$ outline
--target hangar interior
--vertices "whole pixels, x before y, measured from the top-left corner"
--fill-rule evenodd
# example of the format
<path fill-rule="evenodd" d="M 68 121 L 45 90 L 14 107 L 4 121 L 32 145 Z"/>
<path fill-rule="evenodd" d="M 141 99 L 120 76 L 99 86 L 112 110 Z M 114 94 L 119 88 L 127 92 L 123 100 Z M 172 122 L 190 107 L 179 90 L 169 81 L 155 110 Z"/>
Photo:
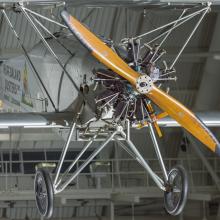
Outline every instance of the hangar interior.
<path fill-rule="evenodd" d="M 179 216 L 171 217 L 165 212 L 163 202 L 163 194 L 140 165 L 114 142 L 109 143 L 108 147 L 97 156 L 68 187 L 67 189 L 56 197 L 53 219 L 156 219 L 201 219 L 206 220 L 213 219 L 220 219 L 220 159 L 214 154 L 205 149 L 203 145 L 189 135 L 181 128 L 162 128 L 163 136 L 159 141 L 166 167 L 169 171 L 174 164 L 183 164 L 187 171 L 189 180 L 189 194 L 185 209 Z M 67 130 L 58 128 L 27 128 L 10 126 L 9 128 L 0 128 L 0 219 L 40 219 L 35 203 L 33 185 L 36 165 L 42 162 L 49 165 L 52 171 L 60 158 L 62 148 L 67 134 Z M 34 11 L 49 18 L 61 21 L 60 13 L 65 6 L 69 13 L 85 24 L 96 34 L 112 40 L 117 43 L 123 38 L 136 36 L 149 30 L 167 23 L 177 18 L 184 8 L 200 7 L 205 1 L 192 0 L 188 1 L 152 1 L 142 0 L 80 1 L 68 1 L 64 7 L 62 3 L 56 2 L 51 6 L 35 5 L 31 0 L 30 8 Z M 170 90 L 171 95 L 195 112 L 204 112 L 209 116 L 220 112 L 220 88 L 219 84 L 220 76 L 219 72 L 220 66 L 220 1 L 216 0 L 211 7 L 211 11 L 207 13 L 175 66 L 177 81 L 170 81 L 166 85 Z M 31 51 L 36 45 L 40 45 L 41 41 L 24 16 L 20 11 L 9 9 L 7 13 L 27 51 Z M 1 64 L 8 60 L 21 56 L 23 52 L 17 40 L 13 35 L 2 13 L 0 19 L 0 60 Z M 168 38 L 163 47 L 167 52 L 163 57 L 168 63 L 172 61 L 198 20 L 197 16 L 179 28 Z M 131 138 L 154 170 L 160 175 L 161 171 L 147 128 L 131 131 Z M 4 99 L 4 89 L 1 83 L 1 113 L 14 113 L 36 111 L 45 112 L 45 100 L 39 99 L 37 92 L 32 100 L 39 109 L 27 109 L 16 106 Z M 84 142 L 72 140 L 68 154 L 65 159 L 64 168 L 73 160 L 82 148 Z M 58 26 L 43 20 L 45 26 L 53 33 L 59 34 L 65 30 Z M 54 76 L 56 67 L 51 67 L 51 80 L 55 83 L 59 83 L 59 78 Z M 79 166 L 82 161 L 87 159 L 96 146 L 93 146 L 75 166 Z M 210 128 L 220 141 L 220 129 L 216 126 Z M 42 48 L 42 56 L 47 56 L 46 48 Z M 44 32 L 44 38 L 51 38 L 48 34 Z M 37 80 L 32 80 L 33 85 L 38 83 Z M 3 72 L 1 68 L 1 81 Z"/>

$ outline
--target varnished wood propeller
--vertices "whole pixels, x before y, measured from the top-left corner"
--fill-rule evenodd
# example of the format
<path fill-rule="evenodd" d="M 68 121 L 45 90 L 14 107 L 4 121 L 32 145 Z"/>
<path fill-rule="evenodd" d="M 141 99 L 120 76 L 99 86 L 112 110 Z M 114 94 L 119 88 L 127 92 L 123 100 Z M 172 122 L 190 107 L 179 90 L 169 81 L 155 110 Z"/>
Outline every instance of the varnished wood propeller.
<path fill-rule="evenodd" d="M 97 37 L 77 20 L 65 11 L 62 11 L 61 15 L 64 21 L 71 31 L 79 40 L 91 53 L 97 59 L 106 66 L 111 69 L 116 73 L 127 80 L 136 88 L 136 83 L 141 74 L 135 71 L 124 62 L 112 49 L 107 46 Z M 184 128 L 199 140 L 205 145 L 212 151 L 220 155 L 220 145 L 218 141 L 208 128 L 188 109 L 172 97 L 158 88 L 153 84 L 151 89 L 148 93 L 144 94 L 155 103 L 159 107 L 170 115 L 174 119 Z"/>

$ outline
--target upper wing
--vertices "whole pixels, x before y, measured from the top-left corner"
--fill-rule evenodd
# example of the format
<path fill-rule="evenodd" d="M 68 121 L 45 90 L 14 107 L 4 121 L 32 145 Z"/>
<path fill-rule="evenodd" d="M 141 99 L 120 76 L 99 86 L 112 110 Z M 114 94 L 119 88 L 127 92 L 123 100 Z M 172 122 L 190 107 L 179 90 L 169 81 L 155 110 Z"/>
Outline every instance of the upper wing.
<path fill-rule="evenodd" d="M 67 13 L 66 11 L 62 11 L 61 15 L 67 25 L 73 33 L 80 41 L 86 48 L 90 50 L 92 55 L 95 57 L 102 63 L 130 82 L 136 88 L 136 82 L 140 75 L 140 73 L 136 72 L 125 63 L 112 49 L 107 46 L 97 37 L 78 21 Z M 153 85 L 152 90 L 145 95 L 148 97 L 156 104 L 165 111 L 173 118 L 183 127 L 204 144 L 211 150 L 216 153 L 220 154 L 220 144 L 211 132 L 193 113 L 180 103 L 176 100 L 164 92 Z"/>

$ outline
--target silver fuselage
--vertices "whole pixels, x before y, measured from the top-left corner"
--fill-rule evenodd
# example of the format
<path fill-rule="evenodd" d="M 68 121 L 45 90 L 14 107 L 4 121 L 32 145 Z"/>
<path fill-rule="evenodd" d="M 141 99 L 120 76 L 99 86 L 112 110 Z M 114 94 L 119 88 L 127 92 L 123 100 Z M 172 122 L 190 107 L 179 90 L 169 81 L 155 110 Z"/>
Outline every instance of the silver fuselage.
<path fill-rule="evenodd" d="M 6 61 L 1 64 L 0 74 L 2 95 L 5 110 L 14 111 L 25 112 L 29 111 L 34 112 L 44 111 L 53 112 L 54 110 L 50 102 L 45 103 L 48 98 L 43 88 L 25 57 L 22 55 Z M 67 76 L 61 67 L 47 50 L 44 46 L 42 42 L 39 42 L 28 54 L 31 60 L 49 93 L 55 105 L 59 111 L 66 111 L 74 102 L 77 98 L 79 94 L 71 81 Z M 60 60 L 78 88 L 85 83 L 91 86 L 93 83 L 92 79 L 93 75 L 92 70 L 101 65 L 90 55 L 89 51 L 82 46 L 78 41 L 71 36 L 63 36 L 58 38 L 62 45 L 53 39 L 47 39 L 47 41 L 54 51 L 56 55 Z M 63 44 L 68 50 L 64 49 Z"/>

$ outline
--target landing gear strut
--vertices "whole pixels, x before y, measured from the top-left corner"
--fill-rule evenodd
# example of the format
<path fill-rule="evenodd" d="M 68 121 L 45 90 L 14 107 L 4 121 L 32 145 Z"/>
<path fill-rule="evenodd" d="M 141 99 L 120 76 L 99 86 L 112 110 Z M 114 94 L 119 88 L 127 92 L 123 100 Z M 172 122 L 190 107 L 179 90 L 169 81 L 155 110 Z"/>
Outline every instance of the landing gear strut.
<path fill-rule="evenodd" d="M 35 191 L 37 207 L 41 215 L 46 218 L 51 218 L 53 211 L 53 201 L 54 195 L 63 191 L 80 173 L 107 145 L 111 141 L 115 141 L 133 157 L 146 171 L 156 184 L 164 193 L 164 198 L 165 208 L 168 213 L 172 215 L 178 215 L 183 209 L 186 203 L 188 188 L 188 181 L 185 169 L 181 166 L 176 166 L 168 173 L 165 166 L 160 150 L 154 130 L 150 121 L 148 125 L 151 137 L 158 159 L 163 174 L 163 178 L 159 177 L 151 168 L 148 163 L 143 157 L 130 138 L 130 121 L 126 119 L 126 124 L 123 126 L 119 124 L 113 125 L 109 131 L 104 140 L 82 164 L 70 175 L 70 171 L 77 162 L 93 143 L 100 134 L 101 131 L 100 127 L 82 149 L 78 155 L 69 166 L 64 173 L 60 173 L 71 139 L 72 135 L 76 125 L 76 120 L 70 129 L 68 137 L 55 173 L 55 179 L 51 180 L 49 172 L 45 169 L 38 169 L 35 178 Z"/>

